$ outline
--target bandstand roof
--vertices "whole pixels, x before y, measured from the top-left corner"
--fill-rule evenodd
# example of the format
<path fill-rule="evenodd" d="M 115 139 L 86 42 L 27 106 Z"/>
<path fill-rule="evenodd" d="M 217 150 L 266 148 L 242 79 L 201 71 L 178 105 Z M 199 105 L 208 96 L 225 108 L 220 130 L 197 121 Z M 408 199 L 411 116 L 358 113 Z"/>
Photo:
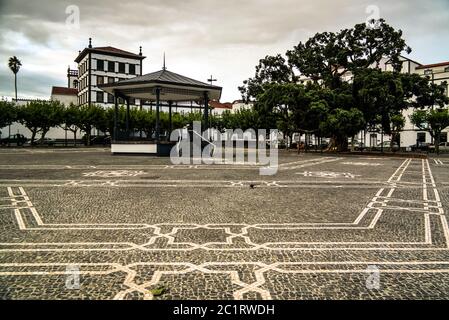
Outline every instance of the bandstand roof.
<path fill-rule="evenodd" d="M 119 96 L 141 99 L 151 101 L 156 101 L 156 88 L 161 88 L 160 100 L 165 101 L 195 101 L 203 99 L 205 92 L 208 92 L 209 99 L 218 100 L 221 98 L 222 87 L 211 85 L 164 69 L 159 71 L 112 83 L 98 85 L 99 88 L 111 94 L 116 94 Z"/>

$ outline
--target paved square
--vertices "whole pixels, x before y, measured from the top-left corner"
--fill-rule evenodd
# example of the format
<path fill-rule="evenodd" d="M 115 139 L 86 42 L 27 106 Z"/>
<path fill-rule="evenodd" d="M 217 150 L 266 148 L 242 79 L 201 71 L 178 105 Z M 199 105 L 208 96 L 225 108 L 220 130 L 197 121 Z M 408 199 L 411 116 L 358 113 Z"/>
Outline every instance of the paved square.
<path fill-rule="evenodd" d="M 258 165 L 171 165 L 169 159 L 133 156 L 111 156 L 108 149 L 36 149 L 1 149 L 0 157 L 0 299 L 312 299 L 414 299 L 418 298 L 449 299 L 449 231 L 447 217 L 449 198 L 449 158 L 415 159 L 310 154 L 280 153 L 280 169 L 275 176 L 260 176 Z M 66 285 L 74 267 L 80 274 L 79 290 Z M 165 288 L 163 295 L 153 296 L 153 288 Z M 372 286 L 373 277 L 379 280 Z"/>

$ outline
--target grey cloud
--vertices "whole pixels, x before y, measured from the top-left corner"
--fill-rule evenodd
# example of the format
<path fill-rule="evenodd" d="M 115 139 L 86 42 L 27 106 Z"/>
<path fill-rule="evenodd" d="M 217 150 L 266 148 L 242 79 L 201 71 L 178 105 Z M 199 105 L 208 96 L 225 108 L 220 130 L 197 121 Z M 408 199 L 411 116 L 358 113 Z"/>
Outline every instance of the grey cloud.
<path fill-rule="evenodd" d="M 338 30 L 366 20 L 368 14 L 364 11 L 368 5 L 378 5 L 382 17 L 395 27 L 403 30 L 405 38 L 414 49 L 413 57 L 428 60 L 439 58 L 445 53 L 428 57 L 428 47 L 437 39 L 447 39 L 449 34 L 447 23 L 449 16 L 449 4 L 447 0 L 424 1 L 420 0 L 377 0 L 316 0 L 312 1 L 292 0 L 252 0 L 246 1 L 230 0 L 226 1 L 202 0 L 181 1 L 177 0 L 132 0 L 126 1 L 88 0 L 40 1 L 18 0 L 0 0 L 0 58 L 7 59 L 3 55 L 19 54 L 31 62 L 34 55 L 27 46 L 12 48 L 7 44 L 7 30 L 21 34 L 35 47 L 59 48 L 58 54 L 68 60 L 65 64 L 50 67 L 64 70 L 67 64 L 72 64 L 77 52 L 87 44 L 87 37 L 92 37 L 94 46 L 110 45 L 136 52 L 140 44 L 144 46 L 144 54 L 149 56 L 144 65 L 144 71 L 151 71 L 158 67 L 163 51 L 167 51 L 172 63 L 192 75 L 197 74 L 200 67 L 205 75 L 213 71 L 227 82 L 219 83 L 227 89 L 225 99 L 239 98 L 237 87 L 246 77 L 251 76 L 258 59 L 268 54 L 283 53 L 294 45 L 317 32 Z M 80 9 L 80 30 L 68 31 L 65 26 L 65 8 L 69 5 L 77 5 Z M 448 52 L 448 44 L 435 45 L 435 51 Z M 34 63 L 50 63 L 51 59 L 45 59 Z M 176 61 L 185 62 L 181 66 Z"/>
<path fill-rule="evenodd" d="M 28 71 L 21 69 L 18 74 L 18 98 L 35 97 L 44 97 L 49 98 L 52 86 L 66 86 L 66 82 L 64 82 L 64 78 L 53 77 L 41 73 Z M 5 67 L 1 67 L 0 70 L 0 96 L 14 96 L 14 80 L 13 73 Z"/>

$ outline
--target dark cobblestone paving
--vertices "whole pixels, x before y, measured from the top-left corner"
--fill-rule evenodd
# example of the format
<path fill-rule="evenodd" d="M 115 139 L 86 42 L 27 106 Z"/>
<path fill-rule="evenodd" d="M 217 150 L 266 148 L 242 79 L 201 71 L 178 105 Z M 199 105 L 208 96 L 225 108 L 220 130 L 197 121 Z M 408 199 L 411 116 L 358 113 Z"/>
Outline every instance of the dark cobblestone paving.
<path fill-rule="evenodd" d="M 447 217 L 449 198 L 449 159 L 442 157 L 437 160 L 309 154 L 280 153 L 280 168 L 275 176 L 260 176 L 258 164 L 174 166 L 165 158 L 121 156 L 110 156 L 108 149 L 0 149 L 0 299 L 449 299 L 449 231 Z"/>

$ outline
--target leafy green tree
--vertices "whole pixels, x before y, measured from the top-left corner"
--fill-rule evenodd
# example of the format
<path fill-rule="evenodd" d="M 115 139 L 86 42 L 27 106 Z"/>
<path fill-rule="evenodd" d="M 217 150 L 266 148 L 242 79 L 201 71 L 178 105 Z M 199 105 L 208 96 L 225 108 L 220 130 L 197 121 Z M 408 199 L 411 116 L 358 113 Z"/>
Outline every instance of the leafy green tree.
<path fill-rule="evenodd" d="M 286 62 L 285 58 L 279 54 L 275 56 L 267 56 L 259 61 L 259 63 L 256 67 L 255 77 L 243 81 L 243 86 L 239 87 L 243 100 L 248 102 L 256 98 L 256 97 L 264 92 L 264 85 L 274 83 L 278 84 L 287 83 L 294 83 L 297 81 L 296 77 L 291 68 Z"/>
<path fill-rule="evenodd" d="M 400 147 L 400 142 L 399 135 L 400 133 L 403 129 L 405 125 L 405 119 L 403 115 L 401 114 L 395 114 L 397 115 L 393 115 L 390 117 L 391 121 L 391 136 L 390 147 L 392 151 L 393 149 L 394 144 L 396 141 Z"/>
<path fill-rule="evenodd" d="M 416 108 L 432 108 L 437 107 L 442 108 L 449 104 L 449 98 L 446 93 L 447 81 L 440 84 L 431 83 L 429 77 L 422 78 L 421 76 L 420 79 L 415 81 L 413 84 L 413 89 L 414 99 L 411 104 Z"/>
<path fill-rule="evenodd" d="M 2 100 L 1 102 L 0 100 L 0 129 L 4 127 L 8 126 L 17 120 L 17 111 L 15 107 L 14 103 Z M 0 134 L 1 136 L 1 132 L 0 130 Z"/>
<path fill-rule="evenodd" d="M 397 72 L 401 68 L 400 54 L 404 51 L 410 54 L 411 50 L 402 38 L 402 30 L 396 30 L 390 26 L 382 18 L 376 22 L 376 27 L 369 26 L 365 23 L 356 24 L 353 28 L 344 29 L 339 32 L 328 32 L 318 33 L 304 43 L 300 42 L 294 49 L 287 52 L 288 61 L 291 66 L 302 74 L 308 77 L 317 84 L 320 80 L 324 85 L 333 89 L 341 86 L 343 82 L 341 78 L 351 72 L 353 73 L 373 66 L 378 67 L 382 58 L 387 58 Z"/>
<path fill-rule="evenodd" d="M 156 119 L 155 112 L 150 110 L 142 109 L 143 110 L 139 110 L 136 112 L 135 125 L 135 129 L 139 131 L 144 132 L 147 137 L 151 138 L 153 133 L 155 130 L 156 123 Z"/>
<path fill-rule="evenodd" d="M 338 108 L 329 113 L 328 117 L 325 121 L 321 122 L 320 129 L 324 134 L 331 137 L 332 139 L 330 146 L 330 148 L 335 147 L 339 150 L 348 150 L 348 137 L 351 137 L 355 135 L 363 129 L 365 125 L 365 121 L 363 115 L 361 111 L 355 108 L 351 108 L 350 110 L 346 110 Z"/>
<path fill-rule="evenodd" d="M 64 129 L 72 132 L 74 136 L 74 146 L 76 146 L 77 131 L 78 132 L 79 131 L 79 127 L 81 120 L 81 111 L 80 107 L 75 105 L 73 103 L 64 109 L 63 114 L 63 119 Z"/>
<path fill-rule="evenodd" d="M 8 61 L 8 66 L 13 73 L 14 74 L 15 88 L 15 98 L 17 101 L 17 73 L 19 72 L 20 68 L 22 65 L 21 61 L 15 56 L 11 57 L 10 57 Z"/>
<path fill-rule="evenodd" d="M 391 117 L 410 106 L 410 100 L 416 90 L 411 79 L 398 75 L 401 68 L 400 53 L 412 51 L 402 38 L 402 30 L 395 30 L 381 18 L 374 27 L 362 23 L 338 32 L 328 32 L 318 33 L 304 43 L 300 43 L 286 53 L 288 62 L 281 55 L 264 57 L 256 67 L 255 76 L 245 81 L 239 89 L 244 100 L 255 100 L 255 108 L 259 114 L 259 125 L 274 124 L 289 137 L 294 131 L 314 133 L 318 135 L 329 135 L 339 149 L 346 148 L 347 138 L 354 135 L 351 127 L 347 127 L 339 120 L 349 119 L 358 129 L 362 123 L 382 127 L 387 133 L 391 133 Z M 382 60 L 386 58 L 396 71 L 385 74 L 376 69 Z M 312 79 L 312 85 L 299 86 L 297 73 Z M 353 82 L 346 82 L 346 76 L 352 76 Z M 331 123 L 339 126 L 333 130 L 330 125 Z M 341 128 L 347 128 L 348 132 L 344 134 Z"/>
<path fill-rule="evenodd" d="M 34 145 L 36 136 L 37 133 L 41 133 L 41 141 L 43 141 L 47 132 L 53 127 L 59 126 L 63 121 L 64 106 L 57 101 L 32 101 L 24 106 L 18 107 L 18 121 L 32 132 L 31 140 L 31 144 Z"/>
<path fill-rule="evenodd" d="M 357 73 L 354 78 L 353 89 L 355 104 L 363 113 L 366 121 L 371 127 L 380 126 L 384 134 L 392 134 L 392 117 L 398 115 L 404 110 L 412 106 L 411 99 L 413 96 L 413 88 L 409 85 L 409 75 L 395 72 L 383 72 L 378 69 L 366 69 Z"/>
<path fill-rule="evenodd" d="M 86 134 L 86 143 L 89 147 L 91 144 L 91 133 L 94 128 L 104 131 L 105 121 L 105 109 L 100 106 L 94 104 L 92 105 L 84 105 L 80 107 L 80 115 L 78 127 Z"/>
<path fill-rule="evenodd" d="M 439 148 L 441 132 L 447 127 L 449 127 L 449 113 L 447 109 L 438 108 L 440 109 L 420 110 L 415 110 L 411 116 L 410 114 L 410 119 L 413 124 L 421 130 L 428 131 L 433 138 L 435 142 L 435 150 L 439 155 Z"/>
<path fill-rule="evenodd" d="M 290 140 L 294 132 L 298 130 L 298 126 L 301 122 L 299 119 L 298 114 L 303 113 L 310 103 L 306 97 L 306 92 L 304 86 L 300 84 L 286 83 L 282 84 L 274 83 L 265 85 L 265 91 L 258 96 L 258 108 L 262 113 L 272 113 L 276 118 L 276 127 L 283 132 Z"/>

